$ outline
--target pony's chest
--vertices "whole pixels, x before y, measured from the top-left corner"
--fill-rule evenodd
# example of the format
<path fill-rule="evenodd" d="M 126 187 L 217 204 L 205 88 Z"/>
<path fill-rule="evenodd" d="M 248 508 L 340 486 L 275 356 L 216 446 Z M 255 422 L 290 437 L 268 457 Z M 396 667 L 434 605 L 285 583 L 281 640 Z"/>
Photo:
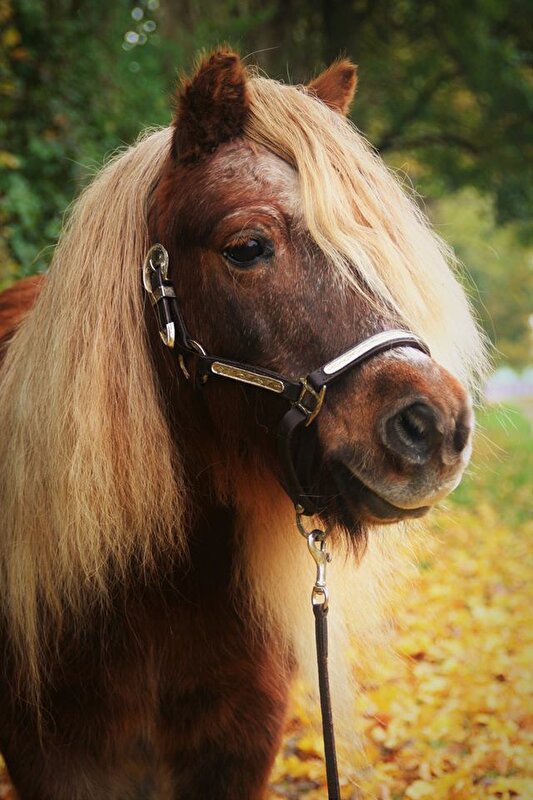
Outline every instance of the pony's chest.
<path fill-rule="evenodd" d="M 39 752 L 37 728 L 22 715 L 15 698 L 4 688 L 2 695 L 10 709 L 9 735 L 1 744 L 9 763 L 16 766 L 23 741 L 25 750 L 33 754 L 21 766 L 21 789 L 27 779 L 44 788 L 39 797 L 48 797 L 45 788 L 55 800 L 90 798 L 154 800 L 174 800 L 182 795 L 183 787 L 194 787 L 194 797 L 215 796 L 209 783 L 201 783 L 224 773 L 234 761 L 234 753 L 245 751 L 249 740 L 255 749 L 263 736 L 272 750 L 272 735 L 263 721 L 284 713 L 286 688 L 282 670 L 271 648 L 253 636 L 228 599 L 212 604 L 173 592 L 165 597 L 147 594 L 108 619 L 106 629 L 87 632 L 84 647 L 66 651 L 48 703 L 54 716 L 46 737 L 46 752 Z"/>

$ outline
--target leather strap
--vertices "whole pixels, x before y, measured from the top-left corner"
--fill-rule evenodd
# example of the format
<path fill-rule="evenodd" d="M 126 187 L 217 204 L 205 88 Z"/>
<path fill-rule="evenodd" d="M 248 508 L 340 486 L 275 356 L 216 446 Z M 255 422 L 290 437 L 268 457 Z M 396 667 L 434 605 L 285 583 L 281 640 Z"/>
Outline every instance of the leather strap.
<path fill-rule="evenodd" d="M 327 622 L 328 606 L 326 602 L 313 604 L 313 610 L 315 618 L 315 630 L 319 687 L 326 770 L 328 790 L 328 800 L 340 800 L 340 793 L 331 700 L 328 671 L 328 629 Z"/>

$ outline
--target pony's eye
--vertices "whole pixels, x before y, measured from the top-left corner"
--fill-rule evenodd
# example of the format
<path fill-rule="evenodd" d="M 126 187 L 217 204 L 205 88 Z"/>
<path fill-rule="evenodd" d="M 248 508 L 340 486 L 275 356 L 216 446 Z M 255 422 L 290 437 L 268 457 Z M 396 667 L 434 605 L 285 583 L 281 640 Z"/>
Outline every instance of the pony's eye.
<path fill-rule="evenodd" d="M 252 237 L 243 241 L 232 244 L 223 250 L 222 255 L 234 265 L 243 268 L 254 266 L 259 260 L 272 256 L 273 252 L 272 247 L 261 239 Z"/>

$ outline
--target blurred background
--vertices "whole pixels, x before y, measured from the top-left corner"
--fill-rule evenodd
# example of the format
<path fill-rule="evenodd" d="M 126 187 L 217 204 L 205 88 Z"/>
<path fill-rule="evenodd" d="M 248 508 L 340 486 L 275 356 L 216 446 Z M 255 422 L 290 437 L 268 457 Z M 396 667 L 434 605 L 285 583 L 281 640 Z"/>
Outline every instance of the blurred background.
<path fill-rule="evenodd" d="M 0 0 L 0 289 L 22 276 L 47 269 L 67 206 L 111 151 L 133 141 L 142 128 L 169 123 L 177 73 L 190 69 L 199 50 L 227 42 L 270 76 L 292 83 L 306 82 L 339 55 L 347 55 L 359 65 L 359 88 L 351 117 L 388 163 L 416 188 L 433 223 L 466 266 L 462 275 L 494 350 L 496 372 L 486 391 L 490 403 L 481 415 L 473 468 L 444 511 L 433 517 L 434 543 L 417 562 L 417 578 L 398 614 L 398 649 L 404 661 L 371 663 L 362 676 L 357 729 L 365 744 L 365 757 L 353 756 L 355 783 L 343 785 L 343 798 L 464 798 L 533 798 L 533 770 L 528 749 L 533 733 L 533 705 L 531 701 L 532 606 L 531 523 L 530 469 L 532 452 L 533 236 L 533 20 L 530 0 L 150 0 Z M 309 727 L 305 701 L 296 699 L 284 747 L 273 774 L 272 798 L 325 798 L 319 740 Z M 0 797 L 10 797 L 9 783 L 0 771 Z"/>

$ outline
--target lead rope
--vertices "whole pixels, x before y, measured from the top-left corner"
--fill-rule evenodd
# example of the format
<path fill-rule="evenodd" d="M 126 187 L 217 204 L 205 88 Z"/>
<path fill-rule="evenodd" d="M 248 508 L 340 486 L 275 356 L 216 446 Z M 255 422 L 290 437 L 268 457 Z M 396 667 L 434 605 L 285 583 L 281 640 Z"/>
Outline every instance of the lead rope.
<path fill-rule="evenodd" d="M 329 598 L 326 580 L 326 565 L 331 561 L 332 557 L 325 547 L 328 532 L 317 529 L 307 532 L 302 524 L 303 507 L 296 505 L 296 519 L 298 530 L 307 541 L 308 548 L 316 564 L 317 572 L 311 595 L 312 606 L 315 619 L 315 632 L 317 659 L 319 690 L 328 792 L 328 800 L 340 800 L 340 792 L 336 752 L 328 668 L 328 635 L 327 616 L 329 608 Z"/>

